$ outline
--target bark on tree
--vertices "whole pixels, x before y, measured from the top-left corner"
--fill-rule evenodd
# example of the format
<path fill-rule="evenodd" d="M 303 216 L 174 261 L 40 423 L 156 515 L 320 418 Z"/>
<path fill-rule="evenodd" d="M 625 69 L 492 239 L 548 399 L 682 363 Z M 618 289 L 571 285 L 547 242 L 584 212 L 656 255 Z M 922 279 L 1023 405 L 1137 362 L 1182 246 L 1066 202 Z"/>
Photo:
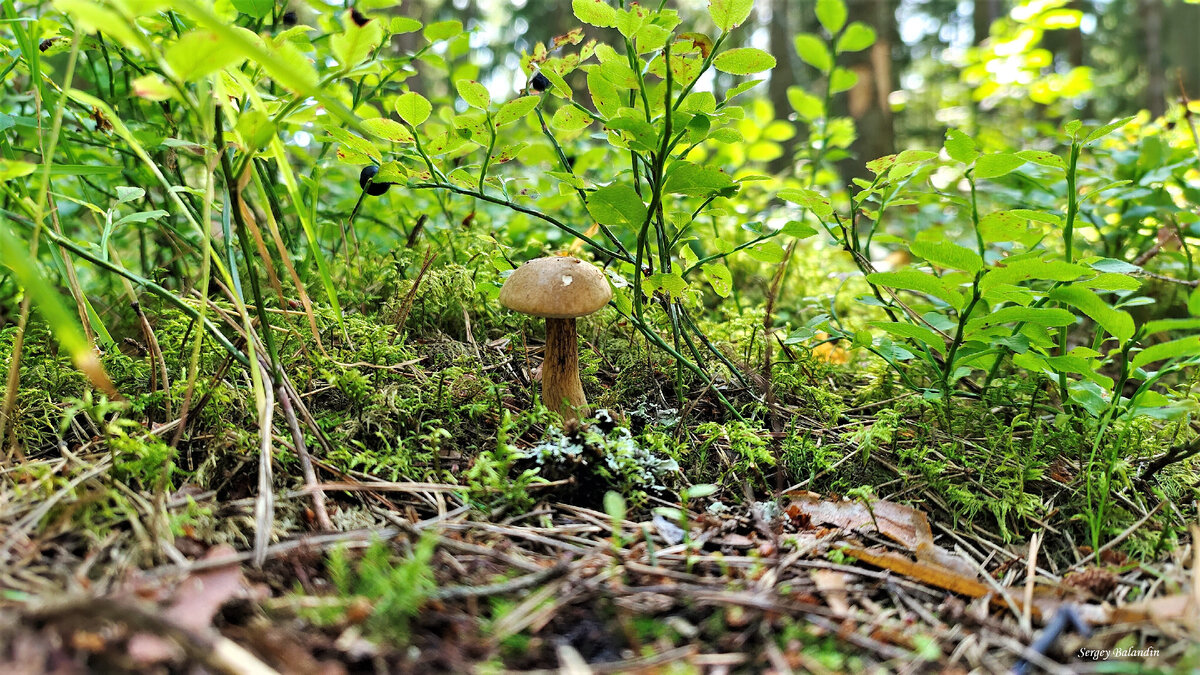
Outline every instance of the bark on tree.
<path fill-rule="evenodd" d="M 776 57 L 777 65 L 771 72 L 768 84 L 768 94 L 776 119 L 785 119 L 792 111 L 787 92 L 788 88 L 799 84 L 794 58 L 795 51 L 792 42 L 796 31 L 791 28 L 789 5 L 793 5 L 792 0 L 770 0 L 770 20 L 767 27 L 770 44 L 769 51 Z M 796 150 L 799 134 L 782 142 L 783 154 L 777 158 L 768 163 L 768 171 L 773 174 L 791 170 L 794 165 Z"/>
<path fill-rule="evenodd" d="M 1139 14 L 1142 20 L 1142 34 L 1147 81 L 1145 93 L 1145 107 L 1155 116 L 1163 115 L 1166 108 L 1166 75 L 1162 43 L 1163 18 L 1161 0 L 1139 0 L 1138 5 Z"/>
<path fill-rule="evenodd" d="M 1200 40 L 1196 39 L 1200 31 L 1200 5 L 1176 1 L 1163 4 L 1160 10 L 1163 22 L 1160 34 L 1164 60 L 1166 64 L 1164 79 L 1164 99 L 1177 95 L 1181 85 L 1189 98 L 1200 98 Z"/>
<path fill-rule="evenodd" d="M 840 114 L 848 115 L 855 120 L 858 136 L 850 148 L 851 157 L 837 163 L 841 177 L 847 183 L 854 178 L 869 178 L 870 174 L 865 165 L 870 160 L 895 152 L 895 142 L 893 120 L 888 97 L 897 85 L 897 76 L 892 67 L 893 58 L 892 49 L 898 41 L 898 29 L 896 21 L 897 0 L 850 0 L 847 4 L 850 20 L 862 21 L 875 29 L 877 40 L 868 50 L 841 55 L 842 65 L 855 72 L 858 78 L 856 85 L 839 98 L 836 106 Z"/>
<path fill-rule="evenodd" d="M 974 0 L 972 22 L 974 31 L 973 38 L 973 45 L 978 46 L 989 36 L 991 24 L 1000 17 L 1002 9 L 1000 0 Z"/>

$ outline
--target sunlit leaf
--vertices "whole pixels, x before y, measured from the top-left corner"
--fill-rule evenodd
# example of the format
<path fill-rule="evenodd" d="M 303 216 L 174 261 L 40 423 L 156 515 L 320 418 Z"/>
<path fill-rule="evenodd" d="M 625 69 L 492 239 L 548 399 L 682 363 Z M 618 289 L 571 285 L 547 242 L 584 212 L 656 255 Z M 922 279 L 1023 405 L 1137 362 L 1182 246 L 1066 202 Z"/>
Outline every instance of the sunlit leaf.
<path fill-rule="evenodd" d="M 415 127 L 427 120 L 433 108 L 428 100 L 420 94 L 415 92 L 408 92 L 397 97 L 394 106 L 397 113 L 402 119 Z"/>
<path fill-rule="evenodd" d="M 846 28 L 845 32 L 837 40 L 835 48 L 836 53 L 856 52 L 870 47 L 876 40 L 876 31 L 865 23 L 855 22 Z"/>
<path fill-rule="evenodd" d="M 823 72 L 829 72 L 833 67 L 833 59 L 824 41 L 815 35 L 802 33 L 796 36 L 794 43 L 798 54 L 803 61 Z"/>
<path fill-rule="evenodd" d="M 463 79 L 456 82 L 456 88 L 459 95 L 465 102 L 472 107 L 484 110 L 489 108 L 491 103 L 490 96 L 487 90 L 483 85 L 476 81 Z"/>
<path fill-rule="evenodd" d="M 747 19 L 753 8 L 753 0 L 710 0 L 708 9 L 710 16 L 717 28 L 723 32 L 727 32 L 740 25 Z"/>
<path fill-rule="evenodd" d="M 847 11 L 845 3 L 841 0 L 817 0 L 815 9 L 815 13 L 821 25 L 832 35 L 836 35 L 842 28 L 845 24 L 847 17 Z"/>
<path fill-rule="evenodd" d="M 981 156 L 976 161 L 974 174 L 976 178 L 993 178 L 1002 176 L 1014 170 L 1024 164 L 1026 160 L 1016 155 L 1008 153 L 996 153 Z"/>
<path fill-rule="evenodd" d="M 754 48 L 737 48 L 721 52 L 713 61 L 713 66 L 720 71 L 736 75 L 745 75 L 764 71 L 773 68 L 776 64 L 776 59 L 768 53 L 762 50 Z"/>

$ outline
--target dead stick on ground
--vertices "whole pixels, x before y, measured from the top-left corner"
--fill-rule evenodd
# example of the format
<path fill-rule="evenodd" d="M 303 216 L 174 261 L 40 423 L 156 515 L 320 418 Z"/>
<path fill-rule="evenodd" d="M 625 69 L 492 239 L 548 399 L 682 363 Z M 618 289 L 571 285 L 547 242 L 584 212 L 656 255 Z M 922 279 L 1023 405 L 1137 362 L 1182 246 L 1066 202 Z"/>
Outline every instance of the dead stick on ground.
<path fill-rule="evenodd" d="M 267 551 L 271 538 L 274 520 L 274 501 L 272 467 L 272 434 L 275 400 L 271 379 L 268 371 L 264 369 L 260 374 L 263 382 L 262 408 L 259 412 L 259 425 L 260 445 L 258 494 L 256 499 L 255 516 L 256 526 L 254 544 L 254 566 L 260 568 L 265 561 Z"/>
<path fill-rule="evenodd" d="M 334 528 L 327 511 L 325 494 L 318 482 L 311 457 L 309 453 L 286 386 L 282 382 L 277 385 L 277 394 L 280 406 L 290 431 L 296 451 L 301 463 L 306 486 L 312 490 L 313 508 L 318 526 L 323 530 L 332 531 Z"/>
<path fill-rule="evenodd" d="M 1092 553 L 1086 556 L 1077 563 L 1068 568 L 1067 572 L 1073 571 L 1080 568 L 1092 560 L 1097 559 L 1104 553 L 1123 541 L 1135 531 L 1143 525 L 1168 503 L 1164 501 L 1159 503 L 1156 507 L 1120 534 L 1108 542 Z"/>
<path fill-rule="evenodd" d="M 181 648 L 187 656 L 214 672 L 232 675 L 278 675 L 278 671 L 265 664 L 253 654 L 215 631 L 205 634 L 179 625 L 161 614 L 147 610 L 135 604 L 104 598 L 90 598 L 82 601 L 70 601 L 59 605 L 37 609 L 25 615 L 27 620 L 80 625 L 88 630 L 95 630 L 97 621 L 124 624 L 137 631 L 154 634 L 170 640 Z"/>

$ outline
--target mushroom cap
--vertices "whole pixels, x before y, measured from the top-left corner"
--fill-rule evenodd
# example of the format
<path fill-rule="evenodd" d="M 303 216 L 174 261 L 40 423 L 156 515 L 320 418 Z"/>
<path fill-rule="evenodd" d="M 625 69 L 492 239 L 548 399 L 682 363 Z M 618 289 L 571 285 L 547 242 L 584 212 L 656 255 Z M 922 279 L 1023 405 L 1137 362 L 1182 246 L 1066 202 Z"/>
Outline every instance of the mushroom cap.
<path fill-rule="evenodd" d="M 499 294 L 499 302 L 508 309 L 533 316 L 561 319 L 574 318 L 591 314 L 606 305 L 612 296 L 612 291 L 602 271 L 593 265 L 573 257 L 550 256 L 531 260 L 519 267 L 508 277 Z"/>

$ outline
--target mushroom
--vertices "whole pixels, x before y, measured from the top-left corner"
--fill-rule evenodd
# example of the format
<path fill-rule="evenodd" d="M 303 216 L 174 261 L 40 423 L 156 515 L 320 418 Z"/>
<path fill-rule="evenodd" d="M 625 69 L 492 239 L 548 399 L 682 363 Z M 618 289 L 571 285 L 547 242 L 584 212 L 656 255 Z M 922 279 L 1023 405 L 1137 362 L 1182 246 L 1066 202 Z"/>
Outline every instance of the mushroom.
<path fill-rule="evenodd" d="M 579 377 L 576 318 L 593 313 L 606 305 L 613 295 L 603 273 L 593 265 L 572 257 L 551 256 L 530 260 L 514 271 L 504 284 L 499 295 L 500 304 L 512 311 L 546 318 L 546 346 L 542 369 L 542 396 L 544 404 L 567 419 L 576 419 L 591 414 Z"/>

